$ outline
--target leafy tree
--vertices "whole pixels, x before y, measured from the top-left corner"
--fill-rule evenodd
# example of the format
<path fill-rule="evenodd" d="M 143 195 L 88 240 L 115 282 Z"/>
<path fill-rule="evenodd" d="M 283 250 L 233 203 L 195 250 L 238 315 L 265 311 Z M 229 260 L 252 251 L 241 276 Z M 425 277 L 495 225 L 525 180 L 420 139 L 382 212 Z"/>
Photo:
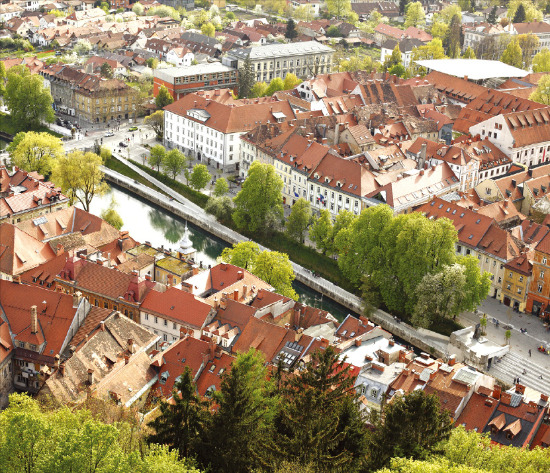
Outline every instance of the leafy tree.
<path fill-rule="evenodd" d="M 251 272 L 255 275 L 275 288 L 275 292 L 287 297 L 297 300 L 298 296 L 292 287 L 292 283 L 295 278 L 294 270 L 287 254 L 273 251 L 263 251 L 257 256 L 252 268 Z"/>
<path fill-rule="evenodd" d="M 404 15 L 410 2 L 410 0 L 399 0 L 399 11 L 400 15 Z"/>
<path fill-rule="evenodd" d="M 118 230 L 122 229 L 123 221 L 119 213 L 113 208 L 109 207 L 101 212 L 101 218 L 109 224 Z"/>
<path fill-rule="evenodd" d="M 333 25 L 331 25 L 327 30 L 326 32 L 326 36 L 329 37 L 341 37 L 342 35 L 340 31 L 337 26 Z"/>
<path fill-rule="evenodd" d="M 471 9 L 471 4 L 470 0 L 459 0 L 458 3 L 459 8 L 460 6 L 461 11 L 470 11 Z"/>
<path fill-rule="evenodd" d="M 531 66 L 533 58 L 535 52 L 539 47 L 540 42 L 537 36 L 533 34 L 524 34 L 516 36 L 516 40 L 517 40 L 522 52 L 522 59 L 523 67 L 527 69 Z"/>
<path fill-rule="evenodd" d="M 492 9 L 487 19 L 487 22 L 490 24 L 495 25 L 497 22 L 497 7 L 495 4 Z"/>
<path fill-rule="evenodd" d="M 514 40 L 509 43 L 507 47 L 503 53 L 501 59 L 501 61 L 512 66 L 519 68 L 523 67 L 522 51 L 518 41 Z"/>
<path fill-rule="evenodd" d="M 158 58 L 155 57 L 151 57 L 146 60 L 146 62 L 147 66 L 153 70 L 158 68 L 159 62 Z"/>
<path fill-rule="evenodd" d="M 236 18 L 235 14 L 233 14 L 235 13 L 230 11 L 226 13 L 225 17 L 229 20 L 235 20 Z"/>
<path fill-rule="evenodd" d="M 357 55 L 355 55 L 347 59 L 340 61 L 339 66 L 339 71 L 347 71 L 352 72 L 360 70 L 364 70 L 368 72 L 371 72 L 376 69 L 379 64 L 374 62 L 371 56 L 365 56 L 362 58 Z"/>
<path fill-rule="evenodd" d="M 229 190 L 229 185 L 226 179 L 222 177 L 218 178 L 215 184 L 213 194 L 216 197 L 221 197 L 225 195 L 226 195 Z"/>
<path fill-rule="evenodd" d="M 295 74 L 291 73 L 287 73 L 284 80 L 284 90 L 289 90 L 293 89 L 299 85 L 302 81 Z"/>
<path fill-rule="evenodd" d="M 314 15 L 314 11 L 311 5 L 307 4 L 303 4 L 303 5 L 294 8 L 292 12 L 292 15 L 295 19 L 303 21 L 310 21 L 312 20 Z"/>
<path fill-rule="evenodd" d="M 207 202 L 204 209 L 207 213 L 214 215 L 218 220 L 223 220 L 230 216 L 234 208 L 233 202 L 231 198 L 227 196 L 222 196 L 220 197 L 211 197 Z"/>
<path fill-rule="evenodd" d="M 238 94 L 240 98 L 245 98 L 250 96 L 253 87 L 256 81 L 256 76 L 249 56 L 243 61 L 243 66 L 239 69 L 238 82 L 237 86 L 238 88 Z"/>
<path fill-rule="evenodd" d="M 294 204 L 286 223 L 286 230 L 290 237 L 303 243 L 308 226 L 311 220 L 311 208 L 309 202 L 303 198 L 299 198 Z"/>
<path fill-rule="evenodd" d="M 388 72 L 393 75 L 400 77 L 404 77 L 407 71 L 406 71 L 405 67 L 401 64 L 396 64 L 390 68 Z"/>
<path fill-rule="evenodd" d="M 526 20 L 526 12 L 523 3 L 520 3 L 514 15 L 512 22 L 515 23 L 524 23 Z"/>
<path fill-rule="evenodd" d="M 12 143 L 6 148 L 10 154 L 11 160 L 14 165 L 26 171 L 35 171 L 44 175 L 49 175 L 54 161 L 63 156 L 64 152 L 63 146 L 61 140 L 48 133 L 22 132 L 16 135 Z"/>
<path fill-rule="evenodd" d="M 422 3 L 417 1 L 417 2 L 408 3 L 407 7 L 404 26 L 407 27 L 413 26 L 416 27 L 421 26 L 425 24 L 425 13 L 423 8 Z"/>
<path fill-rule="evenodd" d="M 286 38 L 291 40 L 295 39 L 298 35 L 298 31 L 296 29 L 296 25 L 293 19 L 291 18 L 287 21 L 287 26 L 286 30 L 285 35 Z"/>
<path fill-rule="evenodd" d="M 276 399 L 272 394 L 273 388 L 272 383 L 267 380 L 267 371 L 262 354 L 251 349 L 249 352 L 238 355 L 232 366 L 231 371 L 222 377 L 221 390 L 214 393 L 213 398 L 218 407 L 212 418 L 212 423 L 207 433 L 207 461 L 211 466 L 213 473 L 246 473 L 254 470 L 259 464 L 260 458 L 264 456 L 264 444 L 270 428 Z"/>
<path fill-rule="evenodd" d="M 272 96 L 275 92 L 284 90 L 284 83 L 282 79 L 278 77 L 272 79 L 265 93 L 266 96 Z"/>
<path fill-rule="evenodd" d="M 430 32 L 431 34 L 434 38 L 438 38 L 442 40 L 446 37 L 449 28 L 449 24 L 448 24 L 443 21 L 438 20 L 434 20 L 432 24 Z"/>
<path fill-rule="evenodd" d="M 207 166 L 203 164 L 198 164 L 194 166 L 190 176 L 190 184 L 192 188 L 199 191 L 205 188 L 208 183 L 211 179 L 211 175 L 208 170 Z"/>
<path fill-rule="evenodd" d="M 277 175 L 273 166 L 255 161 L 251 164 L 247 177 L 242 186 L 241 190 L 234 199 L 235 205 L 235 210 L 233 214 L 233 219 L 236 225 L 240 229 L 246 229 L 253 233 L 261 231 L 265 233 L 269 231 L 279 224 L 283 217 L 282 196 L 281 192 L 283 187 L 283 183 L 280 177 Z"/>
<path fill-rule="evenodd" d="M 4 62 L 0 62 L 0 97 L 4 96 L 5 92 L 5 82 L 7 75 L 5 67 Z"/>
<path fill-rule="evenodd" d="M 75 150 L 66 155 L 61 156 L 57 158 L 54 164 L 51 179 L 69 198 L 72 205 L 75 201 L 79 201 L 85 211 L 89 211 L 91 201 L 95 195 L 101 195 L 107 190 L 108 186 L 103 180 L 104 175 L 100 168 L 103 163 L 101 157 L 94 153 L 90 152 L 85 153 L 79 150 Z"/>
<path fill-rule="evenodd" d="M 354 388 L 354 378 L 351 373 L 350 366 L 340 359 L 334 348 L 329 346 L 327 349 L 314 351 L 309 362 L 292 376 L 283 377 L 281 390 L 282 398 L 279 412 L 275 419 L 275 430 L 274 455 L 277 459 L 302 465 L 311 465 L 311 469 L 316 472 L 349 471 L 358 471 L 365 456 L 366 425 L 356 404 L 357 395 Z"/>
<path fill-rule="evenodd" d="M 141 4 L 140 2 L 136 2 L 132 7 L 132 11 L 138 16 L 143 16 L 144 14 L 144 8 Z"/>
<path fill-rule="evenodd" d="M 29 69 L 25 66 L 13 66 L 7 73 L 7 79 L 4 97 L 4 101 L 11 115 L 12 123 L 20 130 L 28 131 L 36 129 L 44 122 L 53 122 L 55 117 L 52 106 L 53 100 L 51 95 L 48 89 L 44 87 L 44 82 L 42 76 L 35 74 L 31 74 Z"/>
<path fill-rule="evenodd" d="M 434 19 L 440 20 L 445 23 L 450 24 L 451 20 L 452 20 L 453 16 L 458 15 L 462 18 L 461 12 L 462 11 L 459 5 L 455 4 L 451 4 L 444 8 L 439 13 L 434 15 Z"/>
<path fill-rule="evenodd" d="M 453 57 L 456 51 L 461 49 L 462 25 L 461 16 L 457 15 L 454 15 L 451 20 L 450 26 L 444 39 L 443 45 L 446 49 L 448 55 Z"/>
<path fill-rule="evenodd" d="M 162 85 L 159 90 L 157 97 L 155 99 L 155 103 L 158 109 L 162 109 L 168 105 L 170 105 L 174 100 L 173 96 L 170 93 L 167 88 L 163 85 Z"/>
<path fill-rule="evenodd" d="M 414 61 L 424 59 L 442 59 L 446 57 L 445 54 L 441 39 L 435 38 L 423 46 L 417 48 L 413 48 L 412 55 Z"/>
<path fill-rule="evenodd" d="M 210 22 L 206 22 L 208 23 L 204 23 L 201 27 L 201 33 L 209 37 L 214 37 L 215 35 L 215 26 Z"/>
<path fill-rule="evenodd" d="M 258 255 L 260 254 L 260 249 L 257 243 L 250 241 L 245 241 L 235 244 L 230 248 L 228 247 L 223 250 L 219 260 L 251 271 Z"/>
<path fill-rule="evenodd" d="M 253 98 L 267 96 L 268 84 L 262 81 L 263 82 L 256 82 L 252 88 L 250 92 L 249 97 Z"/>
<path fill-rule="evenodd" d="M 312 242 L 315 243 L 317 249 L 321 251 L 322 254 L 326 254 L 329 249 L 332 245 L 332 241 L 333 225 L 331 216 L 329 211 L 323 208 L 320 212 L 320 216 L 314 218 L 309 233 L 309 237 Z"/>
<path fill-rule="evenodd" d="M 450 435 L 452 424 L 448 411 L 441 409 L 439 398 L 435 395 L 427 395 L 421 390 L 417 390 L 405 395 L 395 395 L 391 402 L 385 405 L 383 418 L 372 411 L 371 422 L 374 426 L 367 437 L 368 447 L 368 464 L 370 471 L 386 466 L 392 457 L 400 457 L 416 459 L 424 458 L 428 454 L 442 441 L 446 440 Z"/>
<path fill-rule="evenodd" d="M 529 96 L 529 100 L 535 101 L 543 104 L 550 105 L 550 75 L 543 75 L 538 83 L 536 90 Z"/>
<path fill-rule="evenodd" d="M 466 50 L 464 52 L 462 57 L 466 59 L 476 59 L 476 56 L 474 51 L 469 45 Z"/>
<path fill-rule="evenodd" d="M 80 56 L 83 56 L 87 54 L 91 51 L 92 47 L 92 46 L 89 40 L 85 39 L 79 39 L 73 49 L 76 54 Z"/>
<path fill-rule="evenodd" d="M 513 23 L 516 23 L 516 15 L 520 5 L 522 5 L 525 13 L 525 17 L 523 21 L 524 22 L 542 21 L 543 17 L 542 13 L 532 1 L 528 0 L 509 0 L 508 6 L 507 17 L 512 20 Z"/>
<path fill-rule="evenodd" d="M 162 163 L 163 172 L 172 176 L 174 180 L 183 170 L 187 164 L 187 159 L 185 155 L 177 149 L 173 149 L 166 153 Z"/>
<path fill-rule="evenodd" d="M 401 52 L 398 44 L 397 43 L 393 50 L 391 55 L 387 57 L 386 58 L 384 62 L 384 68 L 387 70 L 391 69 L 393 66 L 398 65 L 402 63 L 402 59 Z"/>
<path fill-rule="evenodd" d="M 152 167 L 157 167 L 157 171 L 160 171 L 160 167 L 163 163 L 165 159 L 166 155 L 166 150 L 163 146 L 159 144 L 152 147 L 150 152 L 149 163 Z"/>
<path fill-rule="evenodd" d="M 210 416 L 208 409 L 208 403 L 200 399 L 196 392 L 191 369 L 187 365 L 184 371 L 174 385 L 171 404 L 162 400 L 159 408 L 161 414 L 147 425 L 155 432 L 147 437 L 148 443 L 163 444 L 178 451 L 180 458 L 188 457 L 197 453 L 198 447 L 209 424 Z"/>
<path fill-rule="evenodd" d="M 113 70 L 110 64 L 106 62 L 105 62 L 101 65 L 100 69 L 100 73 L 102 77 L 110 79 L 113 78 Z"/>
<path fill-rule="evenodd" d="M 342 19 L 349 15 L 351 11 L 351 4 L 350 0 L 327 0 L 326 5 L 327 3 L 328 13 L 333 16 L 334 16 L 338 19 Z"/>
<path fill-rule="evenodd" d="M 164 110 L 158 110 L 149 115 L 144 118 L 144 124 L 151 126 L 151 127 L 158 137 L 162 138 L 164 130 Z"/>
<path fill-rule="evenodd" d="M 537 73 L 538 72 L 550 72 L 550 52 L 547 48 L 543 48 L 540 52 L 535 55 L 533 59 L 533 72 Z"/>

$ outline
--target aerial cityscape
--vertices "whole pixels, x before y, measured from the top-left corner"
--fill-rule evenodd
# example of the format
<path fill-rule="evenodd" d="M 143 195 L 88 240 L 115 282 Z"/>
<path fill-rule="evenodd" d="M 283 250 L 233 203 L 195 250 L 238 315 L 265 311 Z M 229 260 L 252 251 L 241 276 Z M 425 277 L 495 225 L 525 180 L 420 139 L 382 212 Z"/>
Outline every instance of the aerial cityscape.
<path fill-rule="evenodd" d="M 0 0 L 0 473 L 93 472 L 274 473 L 549 473 L 550 465 L 550 0 L 406 0 L 384 1 L 338 0 L 156 0 Z"/>

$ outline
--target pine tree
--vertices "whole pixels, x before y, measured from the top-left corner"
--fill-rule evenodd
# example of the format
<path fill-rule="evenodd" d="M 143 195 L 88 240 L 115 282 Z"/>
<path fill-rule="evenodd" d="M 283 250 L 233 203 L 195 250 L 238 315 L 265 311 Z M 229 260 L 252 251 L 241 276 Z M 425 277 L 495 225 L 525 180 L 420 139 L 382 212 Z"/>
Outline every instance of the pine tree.
<path fill-rule="evenodd" d="M 239 69 L 238 84 L 238 94 L 240 98 L 244 98 L 249 96 L 253 87 L 255 83 L 255 74 L 249 55 L 245 60 L 242 67 Z"/>
<path fill-rule="evenodd" d="M 496 16 L 497 10 L 497 6 L 493 6 L 493 7 L 489 15 L 487 20 L 489 24 L 495 25 L 497 22 L 497 14 Z"/>
<path fill-rule="evenodd" d="M 287 23 L 287 28 L 285 34 L 285 38 L 292 40 L 296 38 L 298 34 L 294 20 L 290 18 Z"/>
<path fill-rule="evenodd" d="M 201 400 L 196 393 L 191 370 L 187 366 L 184 372 L 174 385 L 173 396 L 174 403 L 161 402 L 160 407 L 161 414 L 148 424 L 155 432 L 147 437 L 148 443 L 161 444 L 167 444 L 171 448 L 178 450 L 180 458 L 185 458 L 196 453 L 204 433 L 205 428 L 208 424 L 210 415 L 207 409 L 208 403 Z"/>
<path fill-rule="evenodd" d="M 399 11 L 400 15 L 404 15 L 406 11 L 407 5 L 409 4 L 410 0 L 399 0 Z"/>
<path fill-rule="evenodd" d="M 513 23 L 524 23 L 526 20 L 526 13 L 524 5 L 521 2 L 516 11 L 513 19 Z"/>

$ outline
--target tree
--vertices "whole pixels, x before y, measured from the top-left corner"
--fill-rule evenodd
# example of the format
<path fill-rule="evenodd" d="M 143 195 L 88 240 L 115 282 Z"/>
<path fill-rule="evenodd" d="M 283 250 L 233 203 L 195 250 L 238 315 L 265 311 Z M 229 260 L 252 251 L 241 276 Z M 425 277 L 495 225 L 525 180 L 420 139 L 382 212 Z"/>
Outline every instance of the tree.
<path fill-rule="evenodd" d="M 164 110 L 158 110 L 149 115 L 144 118 L 144 124 L 150 126 L 159 138 L 162 138 L 164 130 Z"/>
<path fill-rule="evenodd" d="M 275 92 L 284 90 L 284 83 L 282 79 L 278 77 L 272 79 L 265 93 L 266 96 L 272 96 Z"/>
<path fill-rule="evenodd" d="M 286 222 L 286 230 L 290 237 L 302 243 L 304 242 L 305 234 L 310 223 L 312 214 L 309 202 L 303 198 L 300 198 L 293 204 L 291 212 Z"/>
<path fill-rule="evenodd" d="M 101 157 L 94 153 L 75 150 L 66 155 L 57 158 L 54 164 L 51 179 L 69 197 L 71 205 L 76 201 L 80 202 L 85 211 L 89 211 L 91 201 L 96 194 L 101 195 L 107 190 L 108 186 L 103 180 L 104 175 L 100 168 L 103 163 Z"/>
<path fill-rule="evenodd" d="M 234 208 L 233 202 L 231 198 L 227 196 L 222 196 L 220 197 L 213 197 L 209 198 L 204 208 L 205 212 L 213 215 L 219 220 L 225 220 L 231 215 Z"/>
<path fill-rule="evenodd" d="M 215 184 L 213 194 L 216 197 L 221 197 L 225 195 L 226 195 L 229 190 L 229 185 L 226 179 L 222 177 L 218 178 Z"/>
<path fill-rule="evenodd" d="M 443 45 L 446 49 L 447 54 L 452 57 L 454 57 L 455 51 L 460 50 L 461 48 L 462 27 L 461 16 L 459 15 L 454 15 L 451 20 L 449 28 L 443 42 Z"/>
<path fill-rule="evenodd" d="M 407 71 L 406 71 L 405 67 L 401 64 L 396 64 L 390 68 L 388 72 L 393 75 L 400 77 L 404 77 Z"/>
<path fill-rule="evenodd" d="M 155 103 L 158 109 L 162 109 L 168 105 L 170 105 L 174 100 L 173 96 L 170 93 L 167 88 L 163 85 L 162 85 L 159 90 L 157 97 L 155 99 Z"/>
<path fill-rule="evenodd" d="M 521 5 L 525 13 L 524 22 L 542 21 L 543 17 L 542 11 L 538 9 L 536 5 L 532 1 L 528 0 L 510 0 L 508 3 L 507 17 L 512 20 L 512 23 L 517 23 L 516 18 L 517 12 Z M 521 20 L 521 13 L 520 18 Z"/>
<path fill-rule="evenodd" d="M 249 97 L 253 87 L 256 81 L 256 77 L 255 72 L 249 56 L 243 61 L 243 66 L 239 69 L 238 81 L 237 85 L 238 89 L 238 94 L 240 98 L 244 98 Z"/>
<path fill-rule="evenodd" d="M 522 51 L 517 40 L 512 40 L 508 45 L 501 57 L 501 61 L 512 66 L 519 68 L 523 67 Z"/>
<path fill-rule="evenodd" d="M 526 20 L 526 12 L 523 3 L 520 3 L 514 15 L 512 22 L 515 23 L 524 23 Z"/>
<path fill-rule="evenodd" d="M 92 46 L 89 40 L 85 39 L 79 39 L 73 49 L 76 54 L 80 56 L 83 56 L 87 54 L 91 51 L 92 47 Z"/>
<path fill-rule="evenodd" d="M 201 33 L 209 37 L 214 37 L 215 35 L 215 26 L 210 22 L 206 22 L 208 23 L 204 23 L 201 27 Z"/>
<path fill-rule="evenodd" d="M 29 132 L 25 133 L 21 132 L 16 135 L 13 142 L 6 148 L 10 154 L 11 160 L 14 165 L 28 172 L 35 171 L 46 176 L 50 174 L 53 162 L 65 154 L 61 140 L 48 133 L 43 133 Z"/>
<path fill-rule="evenodd" d="M 302 5 L 294 8 L 292 12 L 292 15 L 294 19 L 308 22 L 312 20 L 314 16 L 314 11 L 311 5 L 307 4 Z"/>
<path fill-rule="evenodd" d="M 0 97 L 3 97 L 5 94 L 5 82 L 7 75 L 5 67 L 4 62 L 0 62 Z"/>
<path fill-rule="evenodd" d="M 183 171 L 187 164 L 187 158 L 182 152 L 177 149 L 173 149 L 165 154 L 162 164 L 163 172 L 172 176 L 173 179 L 175 180 L 178 175 Z"/>
<path fill-rule="evenodd" d="M 273 455 L 279 462 L 284 460 L 302 465 L 311 465 L 313 471 L 321 472 L 338 471 L 359 471 L 365 455 L 366 426 L 356 403 L 357 394 L 354 388 L 354 378 L 351 373 L 351 369 L 344 359 L 340 359 L 334 348 L 329 346 L 327 349 L 314 351 L 310 359 L 302 369 L 294 371 L 294 375 L 282 378 L 280 410 L 274 421 L 276 430 Z"/>
<path fill-rule="evenodd" d="M 401 64 L 402 60 L 401 52 L 399 46 L 399 44 L 396 44 L 390 56 L 387 56 L 384 62 L 384 68 L 387 70 L 391 69 L 393 66 Z"/>
<path fill-rule="evenodd" d="M 110 64 L 106 62 L 105 62 L 101 65 L 100 69 L 100 73 L 102 77 L 110 79 L 113 78 L 113 70 Z"/>
<path fill-rule="evenodd" d="M 197 453 L 198 445 L 202 440 L 210 419 L 210 415 L 208 411 L 208 403 L 200 399 L 196 392 L 191 369 L 187 365 L 182 375 L 176 380 L 172 393 L 172 402 L 161 401 L 159 408 L 161 414 L 147 425 L 155 432 L 147 437 L 148 443 L 163 444 L 178 451 L 180 458 L 188 457 Z"/>
<path fill-rule="evenodd" d="M 327 30 L 325 36 L 330 37 L 341 37 L 342 35 L 340 31 L 337 26 L 333 25 L 331 25 Z"/>
<path fill-rule="evenodd" d="M 317 249 L 321 251 L 322 254 L 326 254 L 331 245 L 332 241 L 331 240 L 333 229 L 332 219 L 329 211 L 325 209 L 321 209 L 319 217 L 315 217 L 311 226 L 309 233 L 309 237 L 312 242 L 315 243 Z"/>
<path fill-rule="evenodd" d="M 284 90 L 289 90 L 293 89 L 299 85 L 302 81 L 294 74 L 292 73 L 287 73 L 284 80 Z"/>
<path fill-rule="evenodd" d="M 523 67 L 527 69 L 530 68 L 536 50 L 538 50 L 540 42 L 537 36 L 533 34 L 523 34 L 517 36 L 516 39 L 517 40 L 522 52 L 522 59 Z"/>
<path fill-rule="evenodd" d="M 150 152 L 149 163 L 152 167 L 157 167 L 157 171 L 160 171 L 160 167 L 163 163 L 165 159 L 166 155 L 166 150 L 163 146 L 159 144 L 152 147 Z"/>
<path fill-rule="evenodd" d="M 255 161 L 254 161 L 249 168 L 247 177 L 242 186 L 241 190 L 234 199 L 235 205 L 235 210 L 233 214 L 233 219 L 236 225 L 240 229 L 245 229 L 253 233 L 258 232 L 268 232 L 278 225 L 283 217 L 282 196 L 281 192 L 283 187 L 282 179 L 277 175 L 273 166 Z"/>
<path fill-rule="evenodd" d="M 425 24 L 425 13 L 423 8 L 422 3 L 417 1 L 418 2 L 408 3 L 405 18 L 405 22 L 404 26 L 407 27 L 413 26 L 416 27 L 421 26 Z"/>
<path fill-rule="evenodd" d="M 535 55 L 533 59 L 533 72 L 537 73 L 538 72 L 550 72 L 550 50 L 547 48 L 543 48 L 540 52 Z"/>
<path fill-rule="evenodd" d="M 136 2 L 132 7 L 132 11 L 138 16 L 143 16 L 144 14 L 144 8 L 141 4 L 140 2 Z"/>
<path fill-rule="evenodd" d="M 155 57 L 151 57 L 146 60 L 146 62 L 147 66 L 153 70 L 158 68 L 159 62 L 158 58 Z"/>
<path fill-rule="evenodd" d="M 268 85 L 264 82 L 256 82 L 252 88 L 248 96 L 252 98 L 261 97 L 266 96 L 268 88 Z"/>
<path fill-rule="evenodd" d="M 276 293 L 292 299 L 297 300 L 298 296 L 292 287 L 292 283 L 295 278 L 294 270 L 287 254 L 273 251 L 262 251 L 257 257 L 252 267 L 251 272 L 258 277 L 274 287 Z"/>
<path fill-rule="evenodd" d="M 511 336 L 511 330 L 506 330 L 505 335 L 505 340 L 506 344 L 509 344 Z"/>
<path fill-rule="evenodd" d="M 495 4 L 492 9 L 487 19 L 488 23 L 495 25 L 497 22 L 497 7 Z"/>
<path fill-rule="evenodd" d="M 7 73 L 7 80 L 4 97 L 4 101 L 11 115 L 12 122 L 17 129 L 27 131 L 37 129 L 44 122 L 53 122 L 55 117 L 52 106 L 53 100 L 49 90 L 45 88 L 43 78 L 38 74 L 31 74 L 29 69 L 25 66 L 13 66 Z"/>
<path fill-rule="evenodd" d="M 370 471 L 386 466 L 392 457 L 402 457 L 416 459 L 422 458 L 433 450 L 435 446 L 449 437 L 453 425 L 448 411 L 441 409 L 439 398 L 435 395 L 427 395 L 421 390 L 416 390 L 408 394 L 394 396 L 391 402 L 385 405 L 383 417 L 376 415 L 374 410 L 371 420 L 373 427 L 367 436 L 368 448 L 368 464 Z"/>
<path fill-rule="evenodd" d="M 550 75 L 543 75 L 538 82 L 536 90 L 529 96 L 529 100 L 535 101 L 546 105 L 550 105 Z"/>
<path fill-rule="evenodd" d="M 210 464 L 214 473 L 243 473 L 254 471 L 259 464 L 259 459 L 264 456 L 264 445 L 272 420 L 276 397 L 272 395 L 273 387 L 271 382 L 267 380 L 267 371 L 262 354 L 251 349 L 249 352 L 238 355 L 232 366 L 231 371 L 222 376 L 221 390 L 213 394 L 214 400 L 218 407 L 212 418 L 212 423 L 206 434 L 207 444 L 206 462 Z"/>
<path fill-rule="evenodd" d="M 101 218 L 109 224 L 118 230 L 122 228 L 123 224 L 123 220 L 117 211 L 114 208 L 110 207 L 101 212 Z"/>
<path fill-rule="evenodd" d="M 350 0 L 327 0 L 327 6 L 329 14 L 336 17 L 338 19 L 342 19 L 346 17 L 350 13 L 351 9 L 351 4 Z"/>
<path fill-rule="evenodd" d="M 257 243 L 250 241 L 244 241 L 237 244 L 235 244 L 230 248 L 225 248 L 219 258 L 219 260 L 229 264 L 232 264 L 241 268 L 251 271 L 258 255 L 260 254 L 260 249 Z"/>
<path fill-rule="evenodd" d="M 404 15 L 410 2 L 410 0 L 399 0 L 399 11 L 400 15 Z"/>
<path fill-rule="evenodd" d="M 199 191 L 205 188 L 208 183 L 211 179 L 211 175 L 208 170 L 207 166 L 203 164 L 198 164 L 194 166 L 189 179 L 191 187 L 196 190 Z"/>
<path fill-rule="evenodd" d="M 285 34 L 285 38 L 291 40 L 295 39 L 298 35 L 298 31 L 296 29 L 296 25 L 293 19 L 291 18 L 287 21 L 287 26 Z"/>
<path fill-rule="evenodd" d="M 413 61 L 424 59 L 441 59 L 445 58 L 445 51 L 442 44 L 442 40 L 438 38 L 435 38 L 423 46 L 417 48 L 413 48 L 412 55 Z"/>
<path fill-rule="evenodd" d="M 464 52 L 462 57 L 465 59 L 476 59 L 475 53 L 473 49 L 469 46 L 468 46 L 466 50 Z"/>

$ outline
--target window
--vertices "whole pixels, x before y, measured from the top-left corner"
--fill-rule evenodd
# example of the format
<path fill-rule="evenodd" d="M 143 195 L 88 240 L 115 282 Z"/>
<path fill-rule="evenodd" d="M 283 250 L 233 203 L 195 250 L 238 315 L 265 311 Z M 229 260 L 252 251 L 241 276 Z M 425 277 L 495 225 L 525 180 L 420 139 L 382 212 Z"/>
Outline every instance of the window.
<path fill-rule="evenodd" d="M 523 289 L 519 288 L 517 289 L 517 293 L 521 295 L 522 294 L 522 290 Z"/>
<path fill-rule="evenodd" d="M 169 325 L 167 323 L 167 321 L 168 320 L 164 319 L 164 326 L 165 326 Z"/>
<path fill-rule="evenodd" d="M 542 264 L 547 264 L 547 258 L 545 257 L 543 257 L 542 262 Z"/>
<path fill-rule="evenodd" d="M 108 302 L 104 302 L 104 308 L 107 309 L 108 309 Z"/>
<path fill-rule="evenodd" d="M 158 322 L 158 317 L 155 316 L 154 323 L 157 324 Z"/>
<path fill-rule="evenodd" d="M 177 328 L 177 324 L 175 323 L 173 323 L 173 330 L 176 330 Z"/>
<path fill-rule="evenodd" d="M 539 293 L 541 293 L 543 288 L 544 287 L 540 284 L 539 284 L 537 289 Z"/>
<path fill-rule="evenodd" d="M 520 276 L 519 278 L 519 282 L 523 282 L 523 276 Z"/>
<path fill-rule="evenodd" d="M 509 274 L 510 279 L 511 278 L 513 278 L 513 274 L 511 271 Z"/>
<path fill-rule="evenodd" d="M 507 290 L 511 290 L 511 285 L 509 284 L 507 284 Z"/>
<path fill-rule="evenodd" d="M 164 333 L 163 337 L 163 341 L 165 341 L 166 342 L 168 338 L 166 333 L 165 335 Z"/>
<path fill-rule="evenodd" d="M 149 320 L 149 316 L 146 312 L 146 314 L 144 314 L 144 318 L 147 322 Z"/>
<path fill-rule="evenodd" d="M 539 277 L 540 279 L 544 279 L 545 272 L 543 271 L 541 271 Z"/>

